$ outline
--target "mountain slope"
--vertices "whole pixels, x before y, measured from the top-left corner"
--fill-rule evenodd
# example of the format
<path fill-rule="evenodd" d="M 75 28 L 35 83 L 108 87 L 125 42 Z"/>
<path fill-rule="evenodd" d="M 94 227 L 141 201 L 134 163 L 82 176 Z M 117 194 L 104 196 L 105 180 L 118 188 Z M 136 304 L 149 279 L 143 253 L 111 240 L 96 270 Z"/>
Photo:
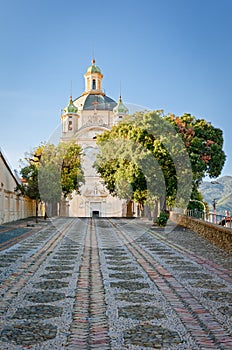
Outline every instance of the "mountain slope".
<path fill-rule="evenodd" d="M 205 181 L 200 185 L 199 189 L 203 196 L 205 201 L 208 203 L 209 207 L 210 210 L 214 209 L 213 208 L 212 204 L 215 199 L 216 201 L 216 205 L 217 213 L 223 215 L 224 215 L 226 210 L 229 210 L 231 214 L 232 212 L 232 176 L 224 176 L 220 178 L 219 178 L 215 181 L 209 182 L 211 181 Z"/>

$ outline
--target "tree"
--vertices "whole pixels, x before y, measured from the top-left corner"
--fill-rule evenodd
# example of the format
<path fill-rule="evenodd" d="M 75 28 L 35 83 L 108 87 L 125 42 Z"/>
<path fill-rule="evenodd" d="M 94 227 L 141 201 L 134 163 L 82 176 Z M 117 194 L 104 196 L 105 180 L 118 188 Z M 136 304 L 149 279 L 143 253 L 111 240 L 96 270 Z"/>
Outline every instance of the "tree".
<path fill-rule="evenodd" d="M 37 194 L 39 199 L 46 203 L 46 209 L 55 207 L 62 197 L 70 196 L 73 191 L 78 191 L 81 183 L 84 182 L 83 172 L 81 168 L 81 150 L 80 146 L 72 142 L 70 143 L 61 143 L 56 146 L 52 144 L 48 144 L 39 146 L 31 153 L 30 157 L 26 157 L 25 159 L 29 164 L 22 168 L 21 173 L 23 177 L 26 181 L 24 186 L 27 190 L 28 195 L 32 198 Z M 25 178 L 27 171 L 27 169 L 34 170 L 36 177 L 29 176 Z M 32 178 L 34 179 L 32 184 Z"/>
<path fill-rule="evenodd" d="M 197 119 L 190 114 L 185 114 L 180 117 L 173 115 L 166 116 L 166 118 L 175 128 L 178 133 L 180 133 L 185 144 L 191 162 L 193 177 L 193 186 L 191 199 L 197 201 L 189 203 L 188 208 L 192 209 L 193 205 L 197 208 L 202 209 L 203 204 L 199 203 L 199 202 L 204 200 L 198 189 L 199 185 L 204 177 L 208 176 L 211 178 L 215 178 L 219 176 L 225 163 L 226 156 L 223 150 L 223 137 L 222 130 L 211 125 L 212 124 L 203 119 Z"/>
<path fill-rule="evenodd" d="M 224 165 L 226 157 L 223 148 L 223 134 L 221 129 L 213 127 L 212 124 L 203 119 L 197 119 L 190 114 L 185 114 L 180 117 L 173 115 L 166 116 L 166 119 L 173 125 L 177 132 L 181 134 L 183 140 L 190 158 L 195 181 L 197 181 L 197 185 L 207 174 L 211 179 L 219 176 Z"/>
<path fill-rule="evenodd" d="M 28 159 L 29 163 L 29 164 L 21 169 L 21 173 L 23 180 L 23 182 L 17 186 L 16 190 L 20 190 L 23 195 L 35 200 L 36 206 L 36 222 L 38 222 L 38 206 L 40 199 L 40 195 L 38 185 L 38 169 L 37 165 Z"/>
<path fill-rule="evenodd" d="M 215 128 L 204 120 L 197 120 L 189 114 L 184 114 L 181 118 L 171 115 L 163 116 L 163 111 L 140 112 L 126 118 L 116 126 L 96 138 L 100 152 L 94 165 L 104 180 L 110 193 L 121 198 L 130 198 L 142 206 L 146 203 L 152 205 L 154 201 L 161 200 L 165 210 L 165 203 L 179 207 L 186 208 L 193 189 L 197 187 L 204 176 L 208 175 L 214 177 L 220 175 L 225 159 L 225 155 L 222 149 L 223 139 L 221 130 Z"/>
<path fill-rule="evenodd" d="M 180 202 L 185 196 L 183 193 L 186 187 L 183 174 L 188 172 L 188 158 L 185 163 L 184 171 L 180 172 L 177 162 L 181 163 L 185 159 L 187 154 L 181 138 L 176 133 L 168 122 L 161 118 L 161 110 L 147 113 L 138 113 L 127 118 L 117 126 L 99 136 L 97 140 L 100 150 L 100 154 L 95 165 L 98 171 L 103 178 L 110 192 L 122 198 L 127 198 L 131 194 L 131 199 L 138 203 L 142 208 L 145 204 L 150 204 L 161 199 L 165 207 L 165 198 L 168 196 L 175 196 Z M 182 196 L 179 195 L 177 189 L 177 174 L 182 182 Z M 123 189 L 119 186 L 123 181 L 127 181 L 128 186 Z M 130 193 L 125 193 L 125 188 L 130 189 Z M 180 151 L 177 157 L 175 147 Z"/>
<path fill-rule="evenodd" d="M 207 212 L 208 210 L 208 205 L 206 201 L 205 203 L 202 193 L 198 190 L 194 191 L 194 189 L 188 206 L 188 210 L 196 210 L 200 212 Z"/>

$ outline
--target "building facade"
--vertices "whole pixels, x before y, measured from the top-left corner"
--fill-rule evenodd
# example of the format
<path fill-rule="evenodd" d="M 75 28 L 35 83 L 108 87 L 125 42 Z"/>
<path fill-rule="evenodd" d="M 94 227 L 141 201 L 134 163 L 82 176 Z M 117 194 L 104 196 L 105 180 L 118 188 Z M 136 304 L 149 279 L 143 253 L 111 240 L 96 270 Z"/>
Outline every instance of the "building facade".
<path fill-rule="evenodd" d="M 80 97 L 73 100 L 71 95 L 68 105 L 64 109 L 61 117 L 62 123 L 62 133 L 61 142 L 76 141 L 82 148 L 83 152 L 82 165 L 86 182 L 80 187 L 80 195 L 73 194 L 72 199 L 63 204 L 61 210 L 61 215 L 70 216 L 89 217 L 93 216 L 110 217 L 133 216 L 133 204 L 129 204 L 125 201 L 111 196 L 105 186 L 102 180 L 96 172 L 93 166 L 98 150 L 96 143 L 96 136 L 102 133 L 118 123 L 128 113 L 128 109 L 124 105 L 120 96 L 117 103 L 103 92 L 102 85 L 103 75 L 99 67 L 95 65 L 95 60 L 93 59 L 91 64 L 84 76 L 85 80 L 85 90 Z"/>
<path fill-rule="evenodd" d="M 24 218 L 35 216 L 35 201 L 21 195 L 20 191 L 15 191 L 19 183 L 19 180 L 12 170 L 3 153 L 0 148 L 0 224 L 9 222 Z"/>

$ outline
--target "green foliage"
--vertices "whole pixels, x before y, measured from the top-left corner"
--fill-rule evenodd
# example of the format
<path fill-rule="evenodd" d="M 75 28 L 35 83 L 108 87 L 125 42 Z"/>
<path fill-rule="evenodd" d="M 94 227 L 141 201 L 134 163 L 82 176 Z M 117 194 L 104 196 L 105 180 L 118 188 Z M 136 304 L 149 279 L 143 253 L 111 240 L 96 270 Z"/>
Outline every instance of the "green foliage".
<path fill-rule="evenodd" d="M 95 163 L 95 167 L 103 179 L 110 193 L 119 197 L 133 200 L 141 205 L 153 203 L 156 199 L 166 198 L 168 204 L 186 208 L 191 192 L 196 192 L 200 182 L 204 176 L 217 177 L 222 170 L 225 160 L 225 155 L 222 148 L 223 144 L 222 131 L 214 127 L 203 119 L 197 119 L 188 113 L 180 117 L 173 115 L 163 116 L 163 111 L 139 112 L 126 118 L 116 126 L 96 138 L 100 152 Z"/>
<path fill-rule="evenodd" d="M 41 200 L 40 196 L 40 192 L 38 186 L 38 168 L 37 163 L 33 161 L 33 159 L 26 158 L 28 165 L 22 168 L 21 170 L 21 174 L 24 181 L 22 183 L 17 186 L 16 190 L 20 190 L 21 193 L 25 196 L 27 196 L 32 199 L 35 200 L 36 206 L 36 222 L 38 222 L 38 204 Z"/>
<path fill-rule="evenodd" d="M 56 203 L 60 201 L 62 195 L 65 197 L 69 195 L 74 191 L 78 191 L 81 182 L 84 182 L 83 173 L 81 167 L 81 150 L 80 146 L 74 143 L 61 143 L 56 146 L 52 144 L 42 145 L 38 147 L 29 155 L 25 159 L 27 165 L 21 169 L 21 174 L 24 180 L 24 184 L 22 186 L 24 193 L 28 195 L 31 199 L 36 197 L 46 202 Z"/>
<path fill-rule="evenodd" d="M 163 211 L 161 211 L 159 216 L 157 217 L 155 221 L 158 225 L 159 226 L 164 227 L 167 223 L 169 216 L 169 214 Z"/>
<path fill-rule="evenodd" d="M 175 128 L 176 130 L 181 136 L 185 145 L 190 158 L 194 179 L 200 181 L 207 175 L 212 178 L 218 177 L 222 170 L 226 157 L 223 148 L 223 138 L 222 131 L 218 128 L 213 127 L 212 124 L 202 119 L 197 119 L 193 116 L 189 114 L 185 114 L 181 117 L 179 117 L 172 115 L 165 117 Z"/>
<path fill-rule="evenodd" d="M 31 163 L 21 169 L 21 174 L 24 181 L 20 186 L 19 184 L 17 189 L 19 189 L 20 190 L 22 194 L 27 196 L 32 199 L 40 199 L 40 196 L 38 186 L 38 168 L 35 163 Z"/>
<path fill-rule="evenodd" d="M 44 163 L 44 164 L 40 166 L 38 175 L 38 185 L 41 199 L 45 202 L 54 203 L 56 203 L 60 201 L 62 193 L 60 168 L 57 164 L 52 162 L 53 163 Z"/>
<path fill-rule="evenodd" d="M 143 206 L 146 203 L 151 203 L 158 198 L 169 196 L 175 198 L 177 193 L 177 178 L 182 179 L 184 173 L 189 173 L 191 179 L 191 170 L 188 169 L 188 159 L 186 160 L 187 153 L 180 136 L 175 131 L 171 125 L 161 117 L 161 111 L 156 111 L 145 113 L 138 113 L 128 117 L 117 126 L 99 136 L 97 141 L 100 151 L 100 153 L 95 164 L 96 169 L 104 180 L 108 189 L 112 195 L 116 195 L 122 198 L 131 199 Z M 186 195 L 188 196 L 187 182 L 186 181 L 181 184 L 182 191 L 186 190 Z M 181 174 L 181 161 L 185 160 L 184 170 Z"/>
<path fill-rule="evenodd" d="M 44 147 L 41 156 L 40 160 L 39 179 L 39 185 L 42 197 L 44 201 L 52 201 L 57 202 L 60 200 L 62 193 L 65 198 L 74 191 L 78 192 L 80 183 L 84 181 L 83 173 L 81 167 L 81 150 L 80 146 L 74 143 L 61 143 L 56 146 L 49 144 Z"/>
<path fill-rule="evenodd" d="M 62 169 L 61 178 L 61 182 L 62 190 L 64 197 L 66 197 L 72 193 L 74 191 L 78 192 L 79 191 L 79 187 L 81 182 L 84 183 L 84 179 L 83 172 L 81 168 L 81 147 L 75 144 L 61 144 L 59 145 L 63 147 L 66 146 L 65 150 L 65 154 L 63 156 Z"/>
<path fill-rule="evenodd" d="M 202 194 L 198 189 L 194 188 L 193 189 L 190 201 L 188 205 L 187 209 L 191 210 L 195 210 L 196 209 L 201 212 L 207 211 L 208 210 L 208 206 L 206 202 L 205 202 Z"/>

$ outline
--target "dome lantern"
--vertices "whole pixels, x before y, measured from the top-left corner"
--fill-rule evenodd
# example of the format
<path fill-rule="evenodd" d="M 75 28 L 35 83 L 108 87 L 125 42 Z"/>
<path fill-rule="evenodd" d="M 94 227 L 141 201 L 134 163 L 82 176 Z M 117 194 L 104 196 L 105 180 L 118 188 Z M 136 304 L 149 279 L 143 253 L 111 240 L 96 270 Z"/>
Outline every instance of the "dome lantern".
<path fill-rule="evenodd" d="M 88 93 L 95 94 L 100 94 L 104 95 L 104 93 L 102 91 L 102 81 L 103 75 L 99 67 L 95 65 L 95 59 L 92 59 L 92 65 L 88 67 L 86 74 L 84 75 L 85 79 L 85 92 L 82 94 L 90 94 Z"/>
<path fill-rule="evenodd" d="M 120 94 L 119 99 L 117 105 L 113 108 L 114 118 L 114 124 L 118 124 L 118 122 L 122 120 L 128 112 L 128 108 L 123 104 L 122 99 Z"/>
<path fill-rule="evenodd" d="M 64 109 L 64 114 L 74 114 L 78 113 L 78 108 L 74 105 L 72 100 L 72 96 L 70 96 L 70 99 L 68 104 Z"/>
<path fill-rule="evenodd" d="M 128 108 L 123 104 L 122 99 L 120 94 L 120 96 L 117 104 L 114 108 L 113 111 L 114 113 L 120 115 L 118 114 L 123 114 L 123 115 L 127 113 L 128 113 Z"/>

